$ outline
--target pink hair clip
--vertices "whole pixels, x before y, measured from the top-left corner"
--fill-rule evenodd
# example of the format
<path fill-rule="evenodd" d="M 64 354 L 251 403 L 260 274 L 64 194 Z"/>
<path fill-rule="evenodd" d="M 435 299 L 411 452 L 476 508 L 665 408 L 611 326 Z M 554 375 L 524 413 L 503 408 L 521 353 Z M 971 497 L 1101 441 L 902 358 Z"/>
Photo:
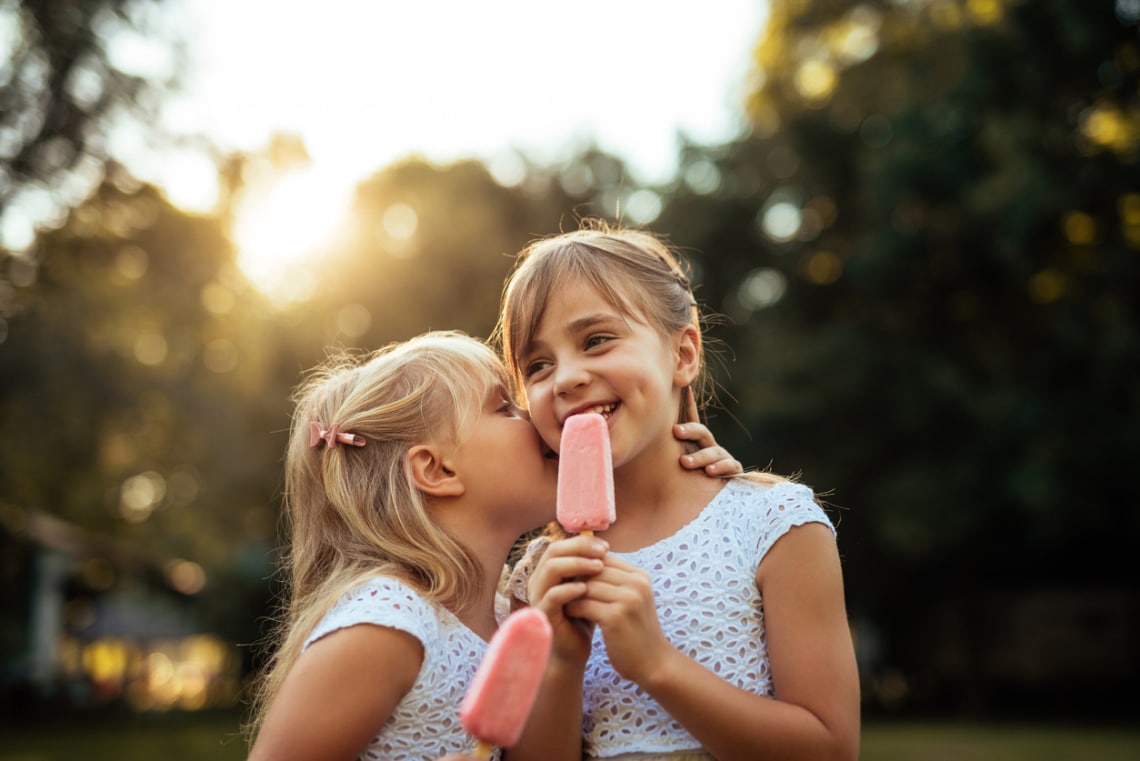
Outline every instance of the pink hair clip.
<path fill-rule="evenodd" d="M 365 445 L 366 441 L 362 436 L 349 433 L 340 433 L 339 424 L 335 424 L 326 430 L 320 423 L 313 421 L 310 427 L 310 447 L 318 447 L 323 440 L 329 448 L 337 447 L 338 442 L 347 445 L 361 447 Z"/>

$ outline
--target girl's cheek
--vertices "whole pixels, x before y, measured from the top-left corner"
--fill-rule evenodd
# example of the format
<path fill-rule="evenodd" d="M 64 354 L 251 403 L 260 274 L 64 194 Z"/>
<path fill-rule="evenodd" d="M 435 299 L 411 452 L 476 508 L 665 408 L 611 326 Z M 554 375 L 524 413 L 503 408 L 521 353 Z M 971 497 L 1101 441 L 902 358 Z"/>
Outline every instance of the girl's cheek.
<path fill-rule="evenodd" d="M 539 435 L 547 447 L 557 452 L 560 446 L 560 432 L 557 426 L 544 421 L 540 422 L 536 421 L 535 425 Z"/>

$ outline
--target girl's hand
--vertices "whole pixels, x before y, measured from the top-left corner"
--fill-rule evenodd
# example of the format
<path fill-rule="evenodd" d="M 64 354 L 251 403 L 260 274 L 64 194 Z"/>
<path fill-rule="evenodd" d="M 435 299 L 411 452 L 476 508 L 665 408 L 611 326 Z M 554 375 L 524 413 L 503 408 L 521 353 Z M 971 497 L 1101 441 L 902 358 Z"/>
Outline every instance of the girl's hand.
<path fill-rule="evenodd" d="M 674 425 L 673 433 L 676 438 L 683 441 L 690 441 L 701 448 L 697 451 L 681 456 L 681 466 L 686 469 L 703 469 L 708 476 L 721 477 L 735 475 L 743 472 L 742 464 L 717 444 L 710 430 L 701 423 L 690 422 Z"/>
<path fill-rule="evenodd" d="M 620 675 L 642 685 L 664 661 L 667 655 L 676 651 L 661 630 L 649 573 L 614 556 L 606 555 L 604 571 L 586 580 L 587 594 L 567 604 L 566 611 L 569 615 L 592 621 L 601 627 L 610 661 Z"/>
<path fill-rule="evenodd" d="M 592 623 L 568 616 L 565 606 L 587 593 L 586 579 L 600 573 L 604 567 L 603 559 L 609 546 L 598 537 L 578 535 L 551 543 L 538 561 L 527 583 L 527 594 L 531 605 L 540 609 L 547 615 L 554 631 L 551 657 L 583 667 L 589 655 L 593 632 Z"/>

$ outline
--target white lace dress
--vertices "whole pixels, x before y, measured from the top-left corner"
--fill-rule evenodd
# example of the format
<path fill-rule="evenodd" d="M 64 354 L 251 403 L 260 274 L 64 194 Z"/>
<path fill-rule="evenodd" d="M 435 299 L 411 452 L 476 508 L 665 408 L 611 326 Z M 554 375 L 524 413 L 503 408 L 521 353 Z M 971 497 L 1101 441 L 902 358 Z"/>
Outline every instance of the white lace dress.
<path fill-rule="evenodd" d="M 469 752 L 475 744 L 458 722 L 459 706 L 486 650 L 487 643 L 463 624 L 450 612 L 425 600 L 405 584 L 387 577 L 377 577 L 356 587 L 340 599 L 321 620 L 305 643 L 304 648 L 335 630 L 363 623 L 380 625 L 407 632 L 422 642 L 425 658 L 413 687 L 397 705 L 387 723 L 358 758 L 373 761 L 434 760 L 448 753 Z"/>
<path fill-rule="evenodd" d="M 631 553 L 614 553 L 651 574 L 661 628 L 673 645 L 730 683 L 758 695 L 773 696 L 766 644 L 763 603 L 755 583 L 758 565 L 772 545 L 792 527 L 817 521 L 835 529 L 808 487 L 788 482 L 769 487 L 740 479 L 730 480 L 697 518 L 666 539 Z M 618 675 L 609 660 L 600 628 L 596 630 L 585 676 L 584 705 L 584 751 L 588 758 L 652 759 L 661 757 L 674 761 L 712 758 L 701 747 L 698 741 L 638 686 Z M 542 550 L 543 540 L 538 540 L 518 568 L 523 573 L 534 555 Z M 523 581 L 517 573 L 511 580 L 510 591 L 517 596 Z"/>

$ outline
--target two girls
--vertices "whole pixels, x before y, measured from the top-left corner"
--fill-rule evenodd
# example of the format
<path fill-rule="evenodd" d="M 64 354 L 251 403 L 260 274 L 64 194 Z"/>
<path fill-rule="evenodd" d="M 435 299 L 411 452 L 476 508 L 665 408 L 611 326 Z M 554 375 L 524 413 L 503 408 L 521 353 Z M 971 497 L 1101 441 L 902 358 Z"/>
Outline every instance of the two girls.
<path fill-rule="evenodd" d="M 271 666 L 257 696 L 253 726 L 257 735 L 249 759 L 431 759 L 468 750 L 473 744 L 458 722 L 458 707 L 496 627 L 495 593 L 508 553 L 518 537 L 553 518 L 557 461 L 548 456 L 528 418 L 511 402 L 506 371 L 498 357 L 482 343 L 456 332 L 435 332 L 386 348 L 362 360 L 338 359 L 315 371 L 298 391 L 286 457 L 285 512 L 290 531 L 288 603 Z M 722 458 L 702 427 L 687 426 L 688 435 L 706 446 L 689 465 L 699 468 Z M 727 459 L 720 466 L 740 467 Z"/>

